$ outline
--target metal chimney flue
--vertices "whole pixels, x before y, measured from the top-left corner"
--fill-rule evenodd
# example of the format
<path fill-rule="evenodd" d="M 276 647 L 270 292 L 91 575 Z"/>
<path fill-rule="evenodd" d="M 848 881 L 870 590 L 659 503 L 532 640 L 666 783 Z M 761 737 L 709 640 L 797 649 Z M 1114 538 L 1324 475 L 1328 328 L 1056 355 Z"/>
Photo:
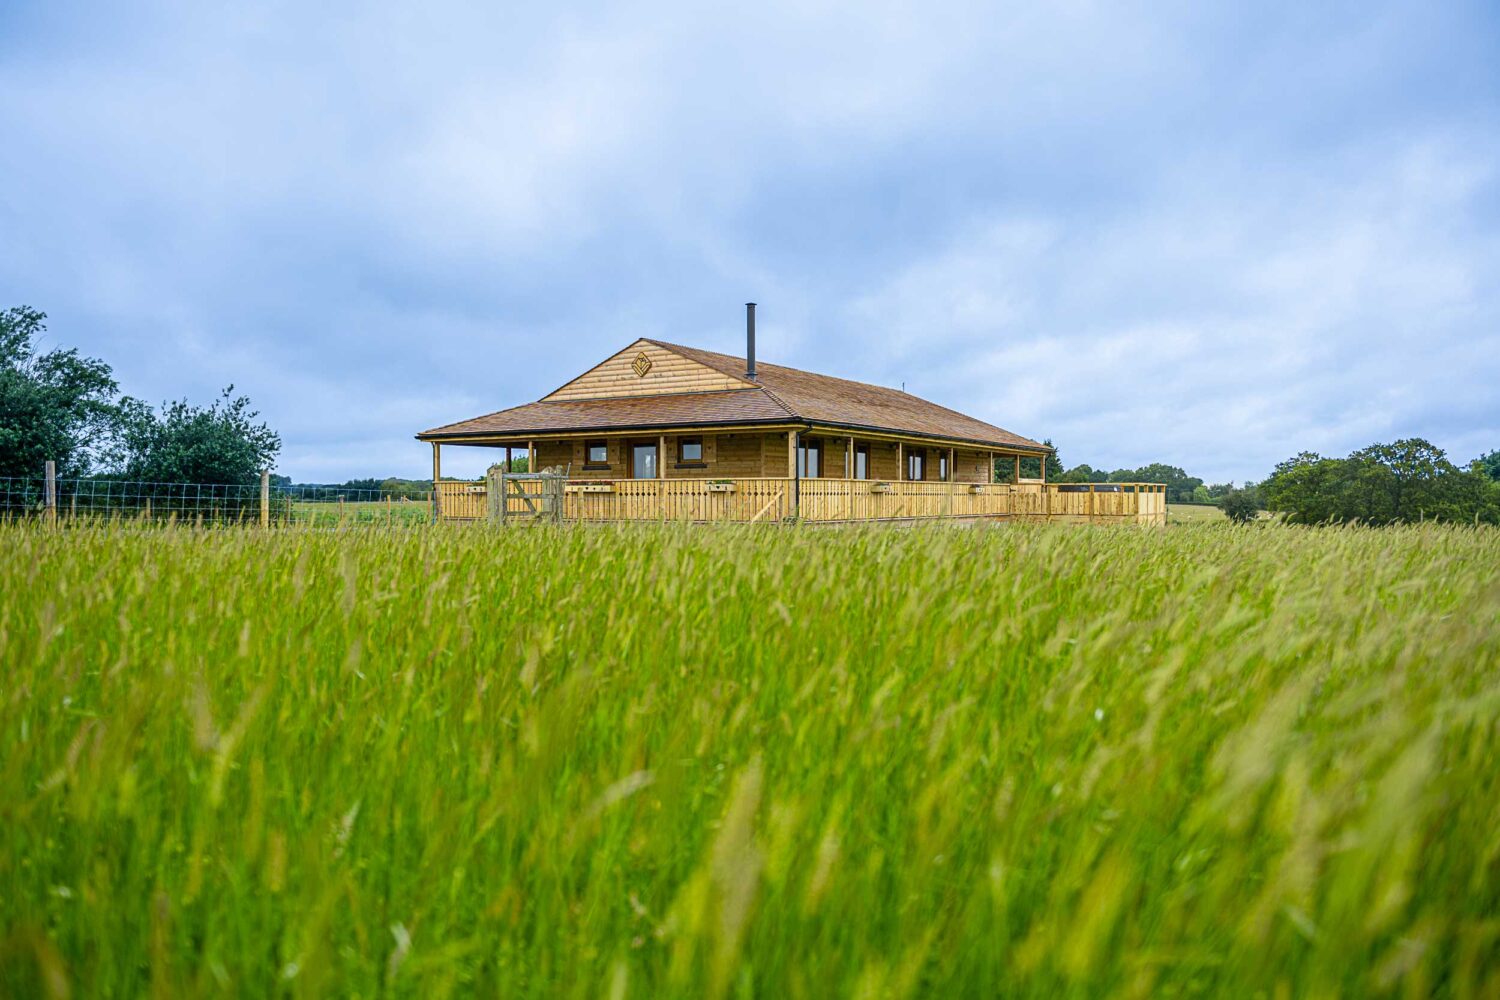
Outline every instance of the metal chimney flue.
<path fill-rule="evenodd" d="M 752 381 L 757 380 L 755 349 L 755 316 L 756 302 L 746 303 L 746 377 Z"/>

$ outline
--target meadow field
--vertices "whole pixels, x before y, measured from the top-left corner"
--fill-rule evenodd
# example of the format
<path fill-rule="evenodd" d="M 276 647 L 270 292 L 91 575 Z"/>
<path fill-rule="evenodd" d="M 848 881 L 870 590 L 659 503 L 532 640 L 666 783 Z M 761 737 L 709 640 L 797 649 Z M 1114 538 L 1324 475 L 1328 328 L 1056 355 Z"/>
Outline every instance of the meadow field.
<path fill-rule="evenodd" d="M 0 996 L 293 996 L 844 997 L 972 996 L 1497 997 L 1500 981 L 1500 530 L 1444 527 L 1313 529 L 1214 523 L 1158 529 L 1057 526 L 846 528 L 606 526 L 498 531 L 482 526 L 343 530 L 0 525 Z"/>

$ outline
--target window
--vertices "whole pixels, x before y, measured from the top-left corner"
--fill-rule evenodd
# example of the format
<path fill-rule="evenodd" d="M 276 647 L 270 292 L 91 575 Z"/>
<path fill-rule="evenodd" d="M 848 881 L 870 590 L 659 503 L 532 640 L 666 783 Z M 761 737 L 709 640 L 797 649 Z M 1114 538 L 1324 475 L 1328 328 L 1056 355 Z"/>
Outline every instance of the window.
<path fill-rule="evenodd" d="M 797 465 L 799 478 L 819 478 L 822 473 L 822 442 L 814 440 L 799 440 Z"/>
<path fill-rule="evenodd" d="M 870 467 L 870 448 L 868 444 L 856 444 L 854 454 L 854 466 L 853 471 L 855 479 L 864 480 L 869 479 Z"/>
<path fill-rule="evenodd" d="M 922 481 L 925 477 L 925 454 L 921 452 L 907 452 L 907 479 L 911 481 Z"/>
<path fill-rule="evenodd" d="M 591 441 L 586 444 L 586 467 L 608 467 L 608 450 L 606 441 Z"/>
<path fill-rule="evenodd" d="M 634 444 L 632 448 L 632 477 L 638 479 L 657 479 L 657 446 L 653 444 Z"/>
<path fill-rule="evenodd" d="M 944 482 L 948 481 L 949 477 L 948 459 L 946 454 L 940 454 L 939 459 L 939 480 Z"/>
<path fill-rule="evenodd" d="M 678 464 L 683 465 L 703 465 L 703 446 L 701 437 L 683 437 L 678 439 Z"/>

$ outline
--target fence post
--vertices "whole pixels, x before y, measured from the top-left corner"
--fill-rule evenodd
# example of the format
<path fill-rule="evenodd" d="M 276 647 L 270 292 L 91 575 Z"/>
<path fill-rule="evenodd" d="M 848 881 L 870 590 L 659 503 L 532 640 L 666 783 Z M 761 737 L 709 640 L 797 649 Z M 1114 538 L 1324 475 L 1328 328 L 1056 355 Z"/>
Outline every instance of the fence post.
<path fill-rule="evenodd" d="M 51 460 L 46 460 L 45 465 L 44 499 L 45 517 L 49 524 L 56 524 L 56 505 L 57 496 L 56 489 L 56 469 L 55 462 Z"/>
<path fill-rule="evenodd" d="M 260 477 L 260 524 L 264 528 L 269 526 L 269 517 L 270 497 L 269 484 L 270 474 L 268 470 L 262 470 Z"/>

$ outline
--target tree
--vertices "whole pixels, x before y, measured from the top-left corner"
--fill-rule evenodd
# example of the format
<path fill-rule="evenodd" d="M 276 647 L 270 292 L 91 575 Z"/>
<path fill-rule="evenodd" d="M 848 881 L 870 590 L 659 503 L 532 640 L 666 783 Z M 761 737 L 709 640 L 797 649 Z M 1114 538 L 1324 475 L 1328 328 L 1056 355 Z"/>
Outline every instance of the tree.
<path fill-rule="evenodd" d="M 1160 463 L 1153 463 L 1138 469 L 1119 469 L 1109 474 L 1108 481 L 1115 482 L 1163 483 L 1166 487 L 1166 497 L 1169 502 L 1185 503 L 1193 502 L 1193 494 L 1196 488 L 1203 485 L 1203 480 L 1190 476 L 1181 468 Z"/>
<path fill-rule="evenodd" d="M 22 305 L 0 312 L 0 476 L 40 476 L 47 460 L 56 461 L 59 476 L 79 476 L 90 471 L 99 452 L 107 446 L 116 429 L 120 411 L 116 401 L 118 387 L 107 364 L 99 360 L 80 356 L 76 349 L 60 349 L 38 354 L 38 341 L 46 329 L 44 313 Z"/>
<path fill-rule="evenodd" d="M 1063 483 L 1084 483 L 1095 482 L 1102 476 L 1087 464 L 1081 464 L 1068 470 L 1054 479 L 1049 477 L 1053 481 Z"/>
<path fill-rule="evenodd" d="M 128 401 L 119 444 L 114 455 L 120 472 L 131 479 L 155 482 L 211 484 L 250 484 L 258 481 L 260 471 L 270 468 L 280 448 L 280 437 L 265 424 L 254 422 L 258 416 L 245 396 L 232 397 L 232 385 L 209 407 L 193 407 L 184 400 L 165 404 L 160 415 L 138 401 Z"/>
<path fill-rule="evenodd" d="M 1220 507 L 1228 518 L 1233 522 L 1243 524 L 1255 521 L 1258 516 L 1258 505 L 1254 496 L 1246 491 L 1231 488 L 1220 497 L 1218 502 Z"/>
<path fill-rule="evenodd" d="M 1344 477 L 1342 460 L 1325 458 L 1313 452 L 1304 452 L 1277 465 L 1273 473 L 1262 486 L 1268 510 L 1285 513 L 1290 521 L 1307 524 L 1320 523 L 1336 519 L 1341 506 L 1341 485 Z"/>
<path fill-rule="evenodd" d="M 1036 479 L 1042 476 L 1045 461 L 1045 478 L 1049 481 L 1060 481 L 1064 474 L 1064 468 L 1055 449 L 1046 454 L 1045 459 L 1041 456 L 1023 456 L 1021 460 L 1021 479 Z M 1053 448 L 1051 440 L 1046 438 L 1043 443 L 1049 450 Z"/>
<path fill-rule="evenodd" d="M 1349 521 L 1384 524 L 1422 520 L 1500 522 L 1500 488 L 1490 481 L 1479 462 L 1462 471 L 1447 460 L 1443 451 L 1423 439 L 1414 438 L 1366 447 L 1343 459 L 1329 459 L 1307 452 L 1281 463 L 1261 488 L 1269 509 L 1285 512 L 1290 520 L 1302 523 Z"/>
<path fill-rule="evenodd" d="M 1491 481 L 1500 482 L 1500 448 L 1481 456 L 1477 461 L 1478 470 L 1485 474 Z"/>

